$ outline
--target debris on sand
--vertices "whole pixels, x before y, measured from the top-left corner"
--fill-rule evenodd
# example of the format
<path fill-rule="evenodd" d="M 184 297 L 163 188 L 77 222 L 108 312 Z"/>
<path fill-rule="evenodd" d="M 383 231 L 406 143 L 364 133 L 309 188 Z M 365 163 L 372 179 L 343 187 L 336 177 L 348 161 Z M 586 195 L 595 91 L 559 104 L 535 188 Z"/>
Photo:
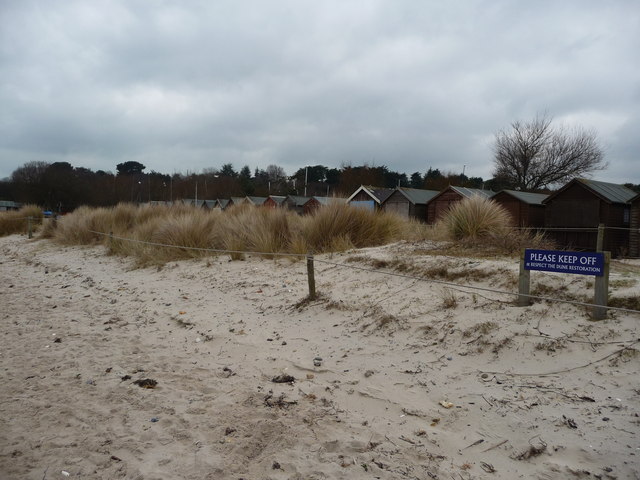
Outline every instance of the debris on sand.
<path fill-rule="evenodd" d="M 141 387 L 141 388 L 152 389 L 156 388 L 156 387 L 158 383 L 157 381 L 149 378 L 145 379 L 140 379 L 133 382 L 135 384 Z"/>
<path fill-rule="evenodd" d="M 274 399 L 273 392 L 269 392 L 265 397 L 264 401 L 265 405 L 271 408 L 276 407 L 285 409 L 292 405 L 297 405 L 298 401 L 286 401 L 284 393 L 278 397 Z"/>
<path fill-rule="evenodd" d="M 272 378 L 272 382 L 275 383 L 294 383 L 296 379 L 292 376 L 287 374 L 282 374 L 276 376 Z"/>
<path fill-rule="evenodd" d="M 531 444 L 528 449 L 511 458 L 518 460 L 526 460 L 540 455 L 546 451 L 548 445 L 544 441 L 540 440 L 540 444 L 536 446 Z"/>

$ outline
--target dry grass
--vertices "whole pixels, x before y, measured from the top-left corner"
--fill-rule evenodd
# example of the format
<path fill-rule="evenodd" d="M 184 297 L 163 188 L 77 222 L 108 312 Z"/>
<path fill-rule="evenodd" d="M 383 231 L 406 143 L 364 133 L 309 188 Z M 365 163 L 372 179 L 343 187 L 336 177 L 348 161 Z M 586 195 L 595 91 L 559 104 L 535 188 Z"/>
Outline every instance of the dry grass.
<path fill-rule="evenodd" d="M 498 323 L 491 321 L 484 321 L 486 322 L 479 323 L 471 327 L 470 327 L 463 331 L 463 337 L 470 337 L 478 335 L 486 335 L 497 329 L 498 329 Z"/>
<path fill-rule="evenodd" d="M 640 296 L 635 296 L 621 297 L 609 297 L 608 305 L 612 307 L 622 308 L 634 310 L 640 310 Z"/>
<path fill-rule="evenodd" d="M 311 216 L 305 219 L 303 226 L 303 235 L 309 248 L 315 252 L 321 253 L 336 251 L 343 251 L 353 247 L 360 248 L 385 244 L 400 239 L 406 222 L 392 214 L 380 212 L 374 212 L 341 204 L 332 204 L 318 210 Z"/>
<path fill-rule="evenodd" d="M 80 207 L 74 212 L 59 219 L 54 238 L 57 242 L 68 245 L 87 244 L 94 244 L 104 242 L 105 236 L 93 232 L 109 233 L 111 230 L 111 213 L 109 209 L 103 208 L 94 209 L 89 207 Z"/>
<path fill-rule="evenodd" d="M 64 244 L 105 244 L 112 254 L 135 257 L 138 265 L 164 264 L 168 261 L 214 254 L 211 250 L 229 250 L 233 259 L 243 259 L 246 252 L 259 252 L 268 258 L 277 253 L 305 254 L 311 250 L 319 253 L 342 251 L 355 247 L 375 246 L 399 239 L 406 223 L 396 216 L 365 211 L 338 204 L 321 209 L 314 216 L 304 217 L 283 209 L 266 209 L 249 206 L 234 207 L 225 212 L 201 210 L 182 205 L 170 207 L 156 207 L 121 204 L 113 208 L 80 208 L 60 220 L 56 229 L 49 232 L 57 242 Z M 161 245 L 148 245 L 143 242 L 150 242 Z M 130 239 L 122 240 L 115 237 Z"/>
<path fill-rule="evenodd" d="M 46 238 L 50 239 L 54 237 L 57 226 L 57 218 L 49 218 L 47 219 L 43 219 L 42 229 L 40 230 L 39 235 L 40 238 Z"/>
<path fill-rule="evenodd" d="M 469 239 L 474 240 L 482 238 L 498 236 L 507 232 L 511 222 L 511 218 L 505 209 L 496 203 L 484 197 L 475 195 L 454 204 L 441 221 L 444 228 L 451 238 L 456 240 Z"/>
<path fill-rule="evenodd" d="M 361 255 L 354 255 L 346 258 L 344 263 L 363 263 L 377 269 L 387 269 L 420 277 L 451 282 L 462 279 L 468 282 L 475 281 L 484 281 L 488 279 L 492 279 L 509 278 L 509 281 L 513 280 L 508 277 L 509 273 L 507 270 L 499 268 L 479 268 L 469 267 L 467 262 L 440 260 L 437 263 L 429 265 L 424 265 L 399 258 L 389 260 L 373 258 Z"/>
<path fill-rule="evenodd" d="M 454 242 L 446 247 L 449 255 L 456 250 L 461 250 L 461 255 L 467 255 L 475 252 L 479 256 L 513 254 L 518 253 L 524 248 L 552 249 L 556 246 L 541 233 L 531 230 L 519 229 L 511 227 L 511 217 L 505 209 L 491 200 L 480 196 L 472 196 L 453 205 L 442 220 L 436 224 L 433 233 L 434 237 L 445 234 Z"/>
<path fill-rule="evenodd" d="M 27 233 L 28 229 L 28 217 L 32 217 L 32 228 L 35 230 L 42 222 L 43 215 L 41 209 L 34 205 L 26 205 L 16 211 L 12 211 L 0 212 L 0 236 L 5 236 L 20 233 Z"/>
<path fill-rule="evenodd" d="M 388 213 L 367 211 L 336 203 L 319 209 L 312 215 L 302 217 L 288 210 L 258 208 L 248 205 L 233 207 L 224 212 L 203 210 L 184 205 L 166 206 L 139 206 L 131 204 L 120 204 L 112 208 L 94 208 L 82 207 L 60 219 L 56 228 L 48 227 L 45 234 L 61 244 L 105 244 L 112 254 L 134 257 L 138 266 L 161 265 L 169 261 L 217 254 L 195 249 L 227 250 L 233 259 L 242 260 L 247 252 L 259 252 L 268 258 L 277 253 L 303 255 L 311 251 L 318 253 L 329 253 L 382 245 L 403 239 L 413 241 L 442 238 L 445 231 L 441 225 L 429 226 Z M 444 266 L 420 267 L 411 262 L 396 260 L 386 265 L 394 270 L 447 280 L 462 278 L 475 279 L 475 270 L 466 268 L 454 269 Z M 488 231 L 486 226 L 475 230 L 469 244 L 464 244 L 469 239 L 455 242 L 456 248 L 462 248 L 466 254 L 479 246 L 475 243 L 480 239 L 488 245 L 506 244 L 509 235 L 503 233 L 498 240 L 482 236 Z M 509 242 L 508 250 L 521 241 Z M 108 237 L 111 231 L 115 237 L 130 239 L 122 240 Z M 157 243 L 162 245 L 146 245 L 141 242 Z M 295 260 L 302 257 L 288 257 Z"/>
<path fill-rule="evenodd" d="M 455 292 L 450 289 L 443 289 L 442 296 L 442 304 L 443 308 L 448 309 L 455 309 L 458 304 L 458 300 Z"/>

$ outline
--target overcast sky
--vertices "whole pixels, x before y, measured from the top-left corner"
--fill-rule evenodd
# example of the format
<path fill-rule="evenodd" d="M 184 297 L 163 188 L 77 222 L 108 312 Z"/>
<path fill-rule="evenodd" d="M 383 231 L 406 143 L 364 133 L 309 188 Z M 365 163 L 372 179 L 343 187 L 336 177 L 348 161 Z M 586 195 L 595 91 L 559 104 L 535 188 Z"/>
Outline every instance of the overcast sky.
<path fill-rule="evenodd" d="M 431 168 L 491 178 L 494 133 L 517 119 L 528 120 L 545 111 L 557 122 L 596 130 L 610 167 L 593 178 L 607 181 L 640 183 L 640 3 L 636 0 L 465 1 L 341 0 L 240 0 L 167 1 L 155 0 L 0 0 L 0 179 L 28 161 L 69 161 L 72 165 L 115 172 L 115 164 L 133 159 L 160 173 L 196 172 L 230 163 L 238 169 L 281 165 L 289 175 L 304 165 L 383 165 L 406 174 Z"/>

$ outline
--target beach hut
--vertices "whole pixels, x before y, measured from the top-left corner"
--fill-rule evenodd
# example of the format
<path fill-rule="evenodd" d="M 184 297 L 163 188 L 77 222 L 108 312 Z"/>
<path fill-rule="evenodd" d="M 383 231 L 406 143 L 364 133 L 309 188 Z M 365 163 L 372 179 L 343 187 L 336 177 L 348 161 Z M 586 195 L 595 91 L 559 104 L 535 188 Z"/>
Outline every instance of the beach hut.
<path fill-rule="evenodd" d="M 21 206 L 21 204 L 16 202 L 10 201 L 0 201 L 0 211 L 6 211 L 19 210 Z"/>
<path fill-rule="evenodd" d="M 381 208 L 385 211 L 394 213 L 406 218 L 414 218 L 426 223 L 427 216 L 427 203 L 439 193 L 439 191 L 418 189 L 402 187 L 397 187 L 382 203 Z"/>
<path fill-rule="evenodd" d="M 475 189 L 455 186 L 450 186 L 440 192 L 429 201 L 427 205 L 427 214 L 426 219 L 427 223 L 432 224 L 441 218 L 449 209 L 452 205 L 466 198 L 470 198 L 474 196 L 479 196 L 487 198 L 491 198 L 495 192 L 488 190 Z"/>
<path fill-rule="evenodd" d="M 310 199 L 308 197 L 289 195 L 285 199 L 283 203 L 288 209 L 296 212 L 301 215 L 304 213 L 304 204 Z"/>
<path fill-rule="evenodd" d="M 284 203 L 286 199 L 286 196 L 283 196 L 269 195 L 263 204 L 264 207 L 271 208 L 277 208 L 285 206 Z"/>
<path fill-rule="evenodd" d="M 238 206 L 242 205 L 246 203 L 249 203 L 246 197 L 230 197 L 229 202 L 226 208 L 228 208 L 232 206 Z"/>
<path fill-rule="evenodd" d="M 218 208 L 221 210 L 225 210 L 229 205 L 230 207 L 230 200 L 228 199 L 217 199 L 216 202 L 217 200 L 216 208 Z"/>
<path fill-rule="evenodd" d="M 312 196 L 303 206 L 303 211 L 305 215 L 310 214 L 322 207 L 335 203 L 346 203 L 347 199 L 338 197 L 324 197 Z"/>
<path fill-rule="evenodd" d="M 545 206 L 545 226 L 549 237 L 556 241 L 561 248 L 569 248 L 579 250 L 595 251 L 597 243 L 597 227 L 601 223 L 606 227 L 605 231 L 603 249 L 617 256 L 629 253 L 629 232 L 631 216 L 631 200 L 638 194 L 630 189 L 622 185 L 586 179 L 576 178 L 548 196 L 543 202 Z"/>
<path fill-rule="evenodd" d="M 265 202 L 267 199 L 267 197 L 251 196 L 247 196 L 246 199 L 249 204 L 256 206 L 263 206 Z"/>
<path fill-rule="evenodd" d="M 502 190 L 490 198 L 503 207 L 510 214 L 513 226 L 530 227 L 544 227 L 545 221 L 545 207 L 542 202 L 549 196 L 547 194 L 533 193 L 510 190 Z"/>
<path fill-rule="evenodd" d="M 394 189 L 369 186 L 361 186 L 347 199 L 347 203 L 352 206 L 369 209 L 370 210 L 379 210 L 383 202 L 393 193 Z"/>

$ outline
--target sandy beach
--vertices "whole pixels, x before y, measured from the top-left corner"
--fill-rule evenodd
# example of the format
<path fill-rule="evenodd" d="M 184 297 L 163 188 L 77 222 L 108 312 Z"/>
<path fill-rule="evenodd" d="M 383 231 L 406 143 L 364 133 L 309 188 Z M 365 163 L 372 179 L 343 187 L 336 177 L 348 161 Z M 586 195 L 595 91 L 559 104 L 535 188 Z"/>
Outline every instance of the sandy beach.
<path fill-rule="evenodd" d="M 249 257 L 243 261 L 230 261 L 228 256 L 169 263 L 161 268 L 134 269 L 130 260 L 106 255 L 104 247 L 66 247 L 17 235 L 0 238 L 0 379 L 0 478 L 7 480 L 98 479 L 463 479 L 640 479 L 639 314 L 611 312 L 605 321 L 593 322 L 584 307 L 539 301 L 528 307 L 515 307 L 513 296 L 446 286 L 396 274 L 401 263 L 458 272 L 453 282 L 516 292 L 518 262 L 508 258 L 480 259 L 429 254 L 432 243 L 403 243 L 318 257 L 315 267 L 318 298 L 308 303 L 306 262 Z M 578 297 L 591 292 L 590 277 L 534 272 L 532 284 L 544 286 L 549 296 Z M 612 269 L 611 292 L 640 296 L 640 263 Z"/>

